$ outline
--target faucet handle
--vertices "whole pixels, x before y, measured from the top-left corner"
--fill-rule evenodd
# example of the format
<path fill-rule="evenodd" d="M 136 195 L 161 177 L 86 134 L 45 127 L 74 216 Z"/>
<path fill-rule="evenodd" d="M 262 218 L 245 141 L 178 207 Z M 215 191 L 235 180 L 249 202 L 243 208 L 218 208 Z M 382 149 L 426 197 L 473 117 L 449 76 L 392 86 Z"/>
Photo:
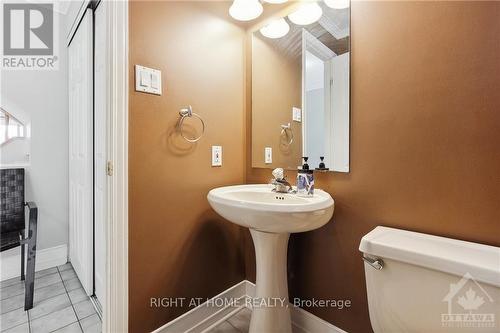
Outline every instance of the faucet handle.
<path fill-rule="evenodd" d="M 274 176 L 276 180 L 280 180 L 284 179 L 284 172 L 282 168 L 277 168 L 272 171 L 272 175 Z"/>

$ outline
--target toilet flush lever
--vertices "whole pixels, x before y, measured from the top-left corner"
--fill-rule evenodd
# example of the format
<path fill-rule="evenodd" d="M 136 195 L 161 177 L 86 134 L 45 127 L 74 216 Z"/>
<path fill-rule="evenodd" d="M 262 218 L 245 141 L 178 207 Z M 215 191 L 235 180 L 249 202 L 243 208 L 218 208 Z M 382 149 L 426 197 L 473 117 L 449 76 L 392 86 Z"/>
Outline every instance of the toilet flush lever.
<path fill-rule="evenodd" d="M 384 264 L 383 260 L 378 258 L 371 258 L 363 256 L 362 259 L 367 263 L 374 268 L 378 270 L 380 270 L 383 268 Z"/>

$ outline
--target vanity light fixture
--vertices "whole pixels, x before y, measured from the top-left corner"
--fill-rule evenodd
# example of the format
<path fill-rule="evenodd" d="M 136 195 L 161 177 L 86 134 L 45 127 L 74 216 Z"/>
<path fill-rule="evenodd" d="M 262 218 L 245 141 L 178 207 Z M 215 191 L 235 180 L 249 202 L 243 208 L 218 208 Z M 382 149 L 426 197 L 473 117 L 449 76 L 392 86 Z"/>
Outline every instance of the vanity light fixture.
<path fill-rule="evenodd" d="M 262 28 L 260 30 L 261 33 L 266 37 L 273 39 L 280 38 L 284 36 L 289 32 L 290 28 L 290 27 L 283 17 L 278 19 L 274 20 Z"/>
<path fill-rule="evenodd" d="M 233 3 L 229 9 L 230 16 L 237 20 L 242 21 L 248 21 L 256 18 L 261 15 L 263 11 L 263 7 L 261 3 L 257 0 L 234 0 Z"/>
<path fill-rule="evenodd" d="M 294 24 L 301 25 L 308 25 L 313 23 L 319 20 L 322 15 L 322 10 L 320 6 L 315 2 L 307 3 L 300 6 L 295 12 L 291 13 L 288 17 Z"/>
<path fill-rule="evenodd" d="M 344 9 L 349 7 L 350 5 L 350 0 L 324 0 L 325 4 L 329 7 L 335 9 Z"/>
<path fill-rule="evenodd" d="M 262 0 L 265 2 L 273 4 L 281 4 L 286 2 L 289 0 Z"/>

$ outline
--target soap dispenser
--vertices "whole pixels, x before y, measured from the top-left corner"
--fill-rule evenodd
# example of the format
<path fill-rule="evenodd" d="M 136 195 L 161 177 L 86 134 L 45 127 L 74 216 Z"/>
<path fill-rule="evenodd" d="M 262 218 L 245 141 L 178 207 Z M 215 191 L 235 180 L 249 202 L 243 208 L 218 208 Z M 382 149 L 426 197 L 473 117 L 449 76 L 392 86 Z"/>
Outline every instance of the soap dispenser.
<path fill-rule="evenodd" d="M 309 157 L 303 157 L 304 163 L 301 168 L 298 169 L 297 178 L 297 195 L 306 197 L 313 196 L 314 192 L 314 179 L 313 170 L 309 170 L 309 166 L 307 163 Z"/>
<path fill-rule="evenodd" d="M 321 163 L 320 161 L 319 166 L 319 167 L 315 169 L 318 171 L 327 171 L 330 169 L 328 168 L 327 168 L 324 162 L 324 156 L 320 156 Z"/>

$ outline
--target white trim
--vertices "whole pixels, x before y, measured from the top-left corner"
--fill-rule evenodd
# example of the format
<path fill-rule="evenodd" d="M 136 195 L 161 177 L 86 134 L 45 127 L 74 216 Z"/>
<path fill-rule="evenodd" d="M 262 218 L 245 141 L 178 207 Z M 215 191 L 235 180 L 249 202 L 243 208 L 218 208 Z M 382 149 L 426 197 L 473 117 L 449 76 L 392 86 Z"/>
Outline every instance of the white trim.
<path fill-rule="evenodd" d="M 251 303 L 245 301 L 242 306 L 236 308 L 225 305 L 225 306 L 218 308 L 214 306 L 209 306 L 209 300 L 186 313 L 180 316 L 157 329 L 151 333 L 190 332 L 207 332 L 229 318 L 242 308 Z M 301 332 L 322 333 L 347 333 L 347 332 L 304 310 L 290 305 L 292 322 L 295 327 Z M 217 304 L 216 299 L 230 299 L 252 298 L 255 294 L 255 284 L 246 280 L 244 280 L 210 299 L 210 304 Z M 230 302 L 222 302 L 225 304 L 230 304 Z"/>
<path fill-rule="evenodd" d="M 77 29 L 80 22 L 83 17 L 90 2 L 90 0 L 81 0 L 81 4 L 77 14 L 75 17 L 73 22 L 71 23 L 71 27 L 66 38 L 67 46 L 69 46 L 72 39 Z"/>
<path fill-rule="evenodd" d="M 9 169 L 24 168 L 28 168 L 30 165 L 30 163 L 13 163 L 11 164 L 2 164 L 0 165 L 0 169 Z"/>
<path fill-rule="evenodd" d="M 291 307 L 291 317 L 293 325 L 300 328 L 303 332 L 320 333 L 325 333 L 329 332 L 334 333 L 347 333 L 347 332 L 336 326 L 324 320 L 301 308 L 297 307 Z"/>
<path fill-rule="evenodd" d="M 306 50 L 312 53 L 323 61 L 327 61 L 338 55 L 335 53 L 310 33 L 304 29 L 302 31 L 302 36 L 305 43 L 303 49 L 303 54 Z"/>
<path fill-rule="evenodd" d="M 191 310 L 153 331 L 153 333 L 182 332 L 189 332 L 195 329 L 199 332 L 204 331 L 211 328 L 222 321 L 229 316 L 240 309 L 235 310 L 227 306 L 219 307 L 209 305 L 208 300 L 195 308 Z M 239 299 L 246 296 L 247 290 L 247 285 L 248 281 L 244 280 L 215 296 L 211 300 L 213 305 L 216 299 Z M 223 303 L 227 305 L 228 301 Z"/>
<path fill-rule="evenodd" d="M 338 40 L 347 37 L 349 34 L 349 25 L 348 23 L 346 27 L 342 28 L 341 28 L 336 24 L 332 18 L 327 15 L 323 15 L 319 20 L 318 23 Z"/>
<path fill-rule="evenodd" d="M 128 83 L 128 1 L 103 1 L 100 5 L 107 5 L 107 33 L 106 40 L 108 44 L 107 60 L 108 82 L 107 88 L 108 116 L 107 127 L 108 139 L 108 159 L 113 165 L 113 175 L 108 177 L 108 190 L 106 238 L 107 255 L 106 280 L 106 297 L 103 316 L 103 332 L 128 332 Z"/>
<path fill-rule="evenodd" d="M 61 245 L 36 251 L 35 271 L 39 271 L 50 268 L 59 266 L 65 264 L 68 260 L 68 253 L 67 244 Z M 0 281 L 2 281 L 20 276 L 21 247 L 17 247 L 3 252 L 0 255 L 1 268 L 0 273 Z"/>

